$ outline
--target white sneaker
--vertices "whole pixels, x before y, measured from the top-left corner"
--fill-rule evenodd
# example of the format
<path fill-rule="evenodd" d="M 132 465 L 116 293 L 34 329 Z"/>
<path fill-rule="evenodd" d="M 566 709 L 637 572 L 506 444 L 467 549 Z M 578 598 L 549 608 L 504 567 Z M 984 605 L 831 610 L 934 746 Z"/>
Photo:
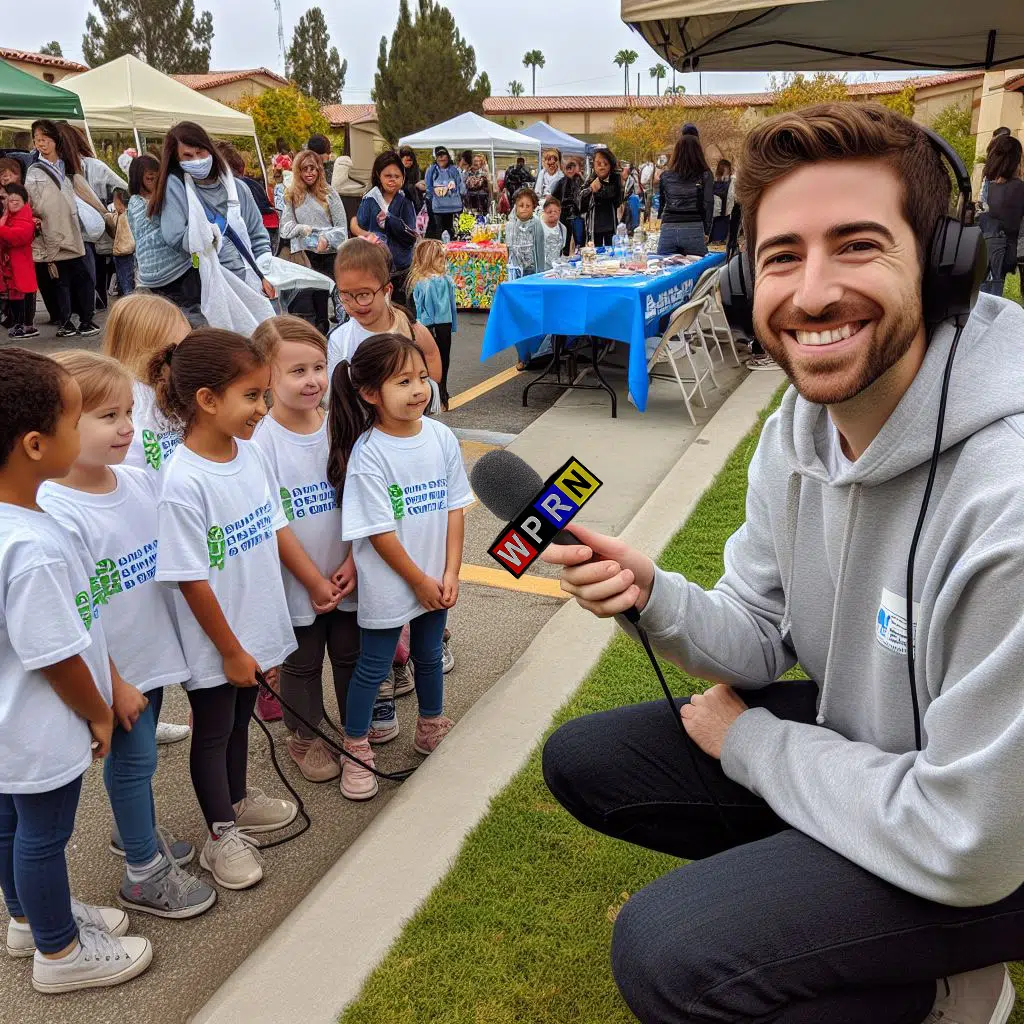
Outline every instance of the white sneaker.
<path fill-rule="evenodd" d="M 176 743 L 188 738 L 191 733 L 191 729 L 188 725 L 165 722 L 158 722 L 156 729 L 156 740 L 157 744 L 163 745 Z"/>
<path fill-rule="evenodd" d="M 115 937 L 126 936 L 129 926 L 128 915 L 120 908 L 95 906 L 78 902 L 72 898 L 72 914 L 79 928 L 91 925 Z M 29 924 L 10 919 L 8 924 L 6 946 L 8 954 L 15 958 L 26 958 L 33 955 L 36 948 Z"/>
<path fill-rule="evenodd" d="M 68 992 L 87 988 L 106 987 L 120 984 L 144 972 L 152 962 L 152 947 L 148 939 L 137 937 L 117 938 L 93 926 L 87 926 L 80 928 L 78 949 L 60 960 L 47 959 L 36 951 L 34 958 L 32 984 L 37 991 L 48 994 Z"/>
<path fill-rule="evenodd" d="M 234 826 L 224 832 L 219 839 L 208 838 L 200 855 L 200 865 L 212 874 L 217 884 L 227 889 L 240 890 L 254 886 L 263 878 L 262 859 L 257 851 L 255 842 L 242 833 Z"/>
<path fill-rule="evenodd" d="M 296 818 L 298 811 L 297 805 L 291 801 L 267 796 L 260 788 L 249 786 L 245 797 L 238 803 L 233 805 L 235 813 L 235 825 L 244 833 L 260 833 L 278 830 L 287 827 Z"/>
<path fill-rule="evenodd" d="M 939 979 L 937 983 L 937 998 L 932 1011 L 922 1024 L 1004 1024 L 1009 1018 L 1016 1000 L 1016 991 L 1005 965 L 1001 963 L 992 966 Z"/>

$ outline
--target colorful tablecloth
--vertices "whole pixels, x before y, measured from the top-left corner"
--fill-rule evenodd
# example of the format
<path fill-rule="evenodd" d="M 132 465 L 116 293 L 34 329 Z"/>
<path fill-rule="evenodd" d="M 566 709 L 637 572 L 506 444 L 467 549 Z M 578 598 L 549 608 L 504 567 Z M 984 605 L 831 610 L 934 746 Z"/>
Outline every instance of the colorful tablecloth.
<path fill-rule="evenodd" d="M 459 309 L 490 309 L 499 284 L 505 281 L 507 271 L 508 251 L 504 244 L 480 245 L 469 242 L 456 241 L 445 245 L 449 272 L 455 283 L 457 305 Z"/>
<path fill-rule="evenodd" d="M 724 253 L 710 253 L 701 260 L 656 276 L 639 275 L 626 277 L 560 279 L 534 275 L 500 285 L 486 325 L 481 356 L 481 361 L 514 344 L 523 358 L 536 350 L 545 335 L 592 335 L 624 342 L 630 345 L 628 372 L 629 390 L 639 411 L 646 410 L 648 387 L 645 338 L 658 334 L 667 315 L 689 298 L 698 279 L 707 270 L 724 262 Z"/>

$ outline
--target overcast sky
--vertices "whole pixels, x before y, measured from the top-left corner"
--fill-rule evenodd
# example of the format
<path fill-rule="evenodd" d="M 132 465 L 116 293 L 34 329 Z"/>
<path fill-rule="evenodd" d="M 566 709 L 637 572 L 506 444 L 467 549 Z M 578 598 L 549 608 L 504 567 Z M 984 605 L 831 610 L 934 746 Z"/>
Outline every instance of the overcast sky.
<path fill-rule="evenodd" d="M 641 71 L 641 93 L 654 94 L 655 84 L 647 72 L 659 59 L 644 41 L 621 22 L 618 0 L 587 0 L 582 18 L 574 4 L 552 4 L 550 0 L 517 0 L 513 3 L 482 3 L 477 0 L 446 0 L 463 35 L 476 50 L 478 68 L 490 74 L 493 95 L 507 95 L 509 80 L 519 79 L 530 93 L 530 72 L 520 64 L 526 50 L 541 49 L 547 64 L 537 74 L 537 94 L 622 93 L 623 73 L 611 60 L 620 48 L 634 49 L 641 55 L 632 69 L 630 91 L 635 94 L 637 70 Z M 195 0 L 196 9 L 212 11 L 215 31 L 210 66 L 216 70 L 263 66 L 282 72 L 277 39 L 277 20 L 273 0 Z M 380 36 L 390 37 L 397 17 L 398 0 L 327 0 L 323 4 L 332 43 L 349 62 L 344 101 L 369 102 Z M 81 39 L 92 0 L 31 0 L 31 18 L 6 18 L 2 44 L 34 51 L 56 36 L 67 58 L 82 60 Z M 676 77 L 689 93 L 762 91 L 768 75 L 755 73 L 706 73 L 699 84 L 696 73 Z M 308 5 L 306 0 L 282 0 L 286 42 L 290 42 L 293 27 Z M 866 80 L 907 77 L 908 72 L 871 73 Z"/>

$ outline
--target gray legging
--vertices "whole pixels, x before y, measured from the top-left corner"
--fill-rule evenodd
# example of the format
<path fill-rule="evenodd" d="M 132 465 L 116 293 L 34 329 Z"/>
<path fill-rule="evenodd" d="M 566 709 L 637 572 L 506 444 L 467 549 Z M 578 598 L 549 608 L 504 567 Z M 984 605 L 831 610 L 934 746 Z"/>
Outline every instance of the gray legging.
<path fill-rule="evenodd" d="M 730 829 L 726 830 L 694 774 L 691 758 L 663 700 L 586 716 L 566 723 L 549 738 L 543 753 L 544 777 L 553 795 L 578 821 L 599 832 L 695 862 L 665 874 L 627 900 L 616 919 L 612 942 L 612 969 L 623 998 L 644 1024 L 719 1024 L 742 1021 L 784 1024 L 921 1024 L 933 1006 L 937 979 L 1024 956 L 1024 886 L 998 903 L 979 907 L 951 907 L 914 896 L 873 875 L 779 819 L 765 801 L 726 777 L 718 761 L 694 748 L 702 778 L 717 796 Z M 782 682 L 742 693 L 748 705 L 765 707 L 779 718 L 814 723 L 816 683 Z"/>

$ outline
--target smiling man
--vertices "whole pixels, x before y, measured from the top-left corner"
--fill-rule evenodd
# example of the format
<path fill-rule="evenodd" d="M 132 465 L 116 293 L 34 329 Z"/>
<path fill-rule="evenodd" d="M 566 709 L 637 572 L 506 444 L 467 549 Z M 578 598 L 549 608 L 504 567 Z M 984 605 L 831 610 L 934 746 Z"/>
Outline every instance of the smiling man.
<path fill-rule="evenodd" d="M 724 576 L 708 592 L 614 539 L 573 526 L 584 547 L 549 547 L 544 558 L 564 565 L 562 586 L 595 615 L 613 615 L 634 606 L 660 654 L 717 685 L 681 705 L 683 725 L 697 750 L 691 760 L 662 702 L 624 708 L 571 721 L 550 737 L 544 752 L 545 779 L 555 796 L 581 823 L 609 835 L 692 860 L 630 897 L 617 918 L 611 955 L 616 982 L 635 1016 L 652 1024 L 752 1021 L 788 1024 L 1004 1024 L 1015 995 L 1003 962 L 1024 957 L 1024 374 L 1020 363 L 1024 310 L 982 294 L 965 326 L 954 358 L 937 471 L 917 549 L 912 600 L 916 688 L 912 689 L 907 657 L 907 560 L 928 479 L 944 371 L 955 333 L 952 325 L 924 323 L 923 269 L 935 226 L 950 206 L 948 169 L 920 127 L 881 107 L 844 103 L 779 116 L 757 127 L 746 139 L 739 193 L 754 278 L 754 321 L 758 337 L 793 382 L 779 410 L 767 422 L 750 466 L 745 522 L 726 544 Z M 798 660 L 810 681 L 777 682 Z"/>

